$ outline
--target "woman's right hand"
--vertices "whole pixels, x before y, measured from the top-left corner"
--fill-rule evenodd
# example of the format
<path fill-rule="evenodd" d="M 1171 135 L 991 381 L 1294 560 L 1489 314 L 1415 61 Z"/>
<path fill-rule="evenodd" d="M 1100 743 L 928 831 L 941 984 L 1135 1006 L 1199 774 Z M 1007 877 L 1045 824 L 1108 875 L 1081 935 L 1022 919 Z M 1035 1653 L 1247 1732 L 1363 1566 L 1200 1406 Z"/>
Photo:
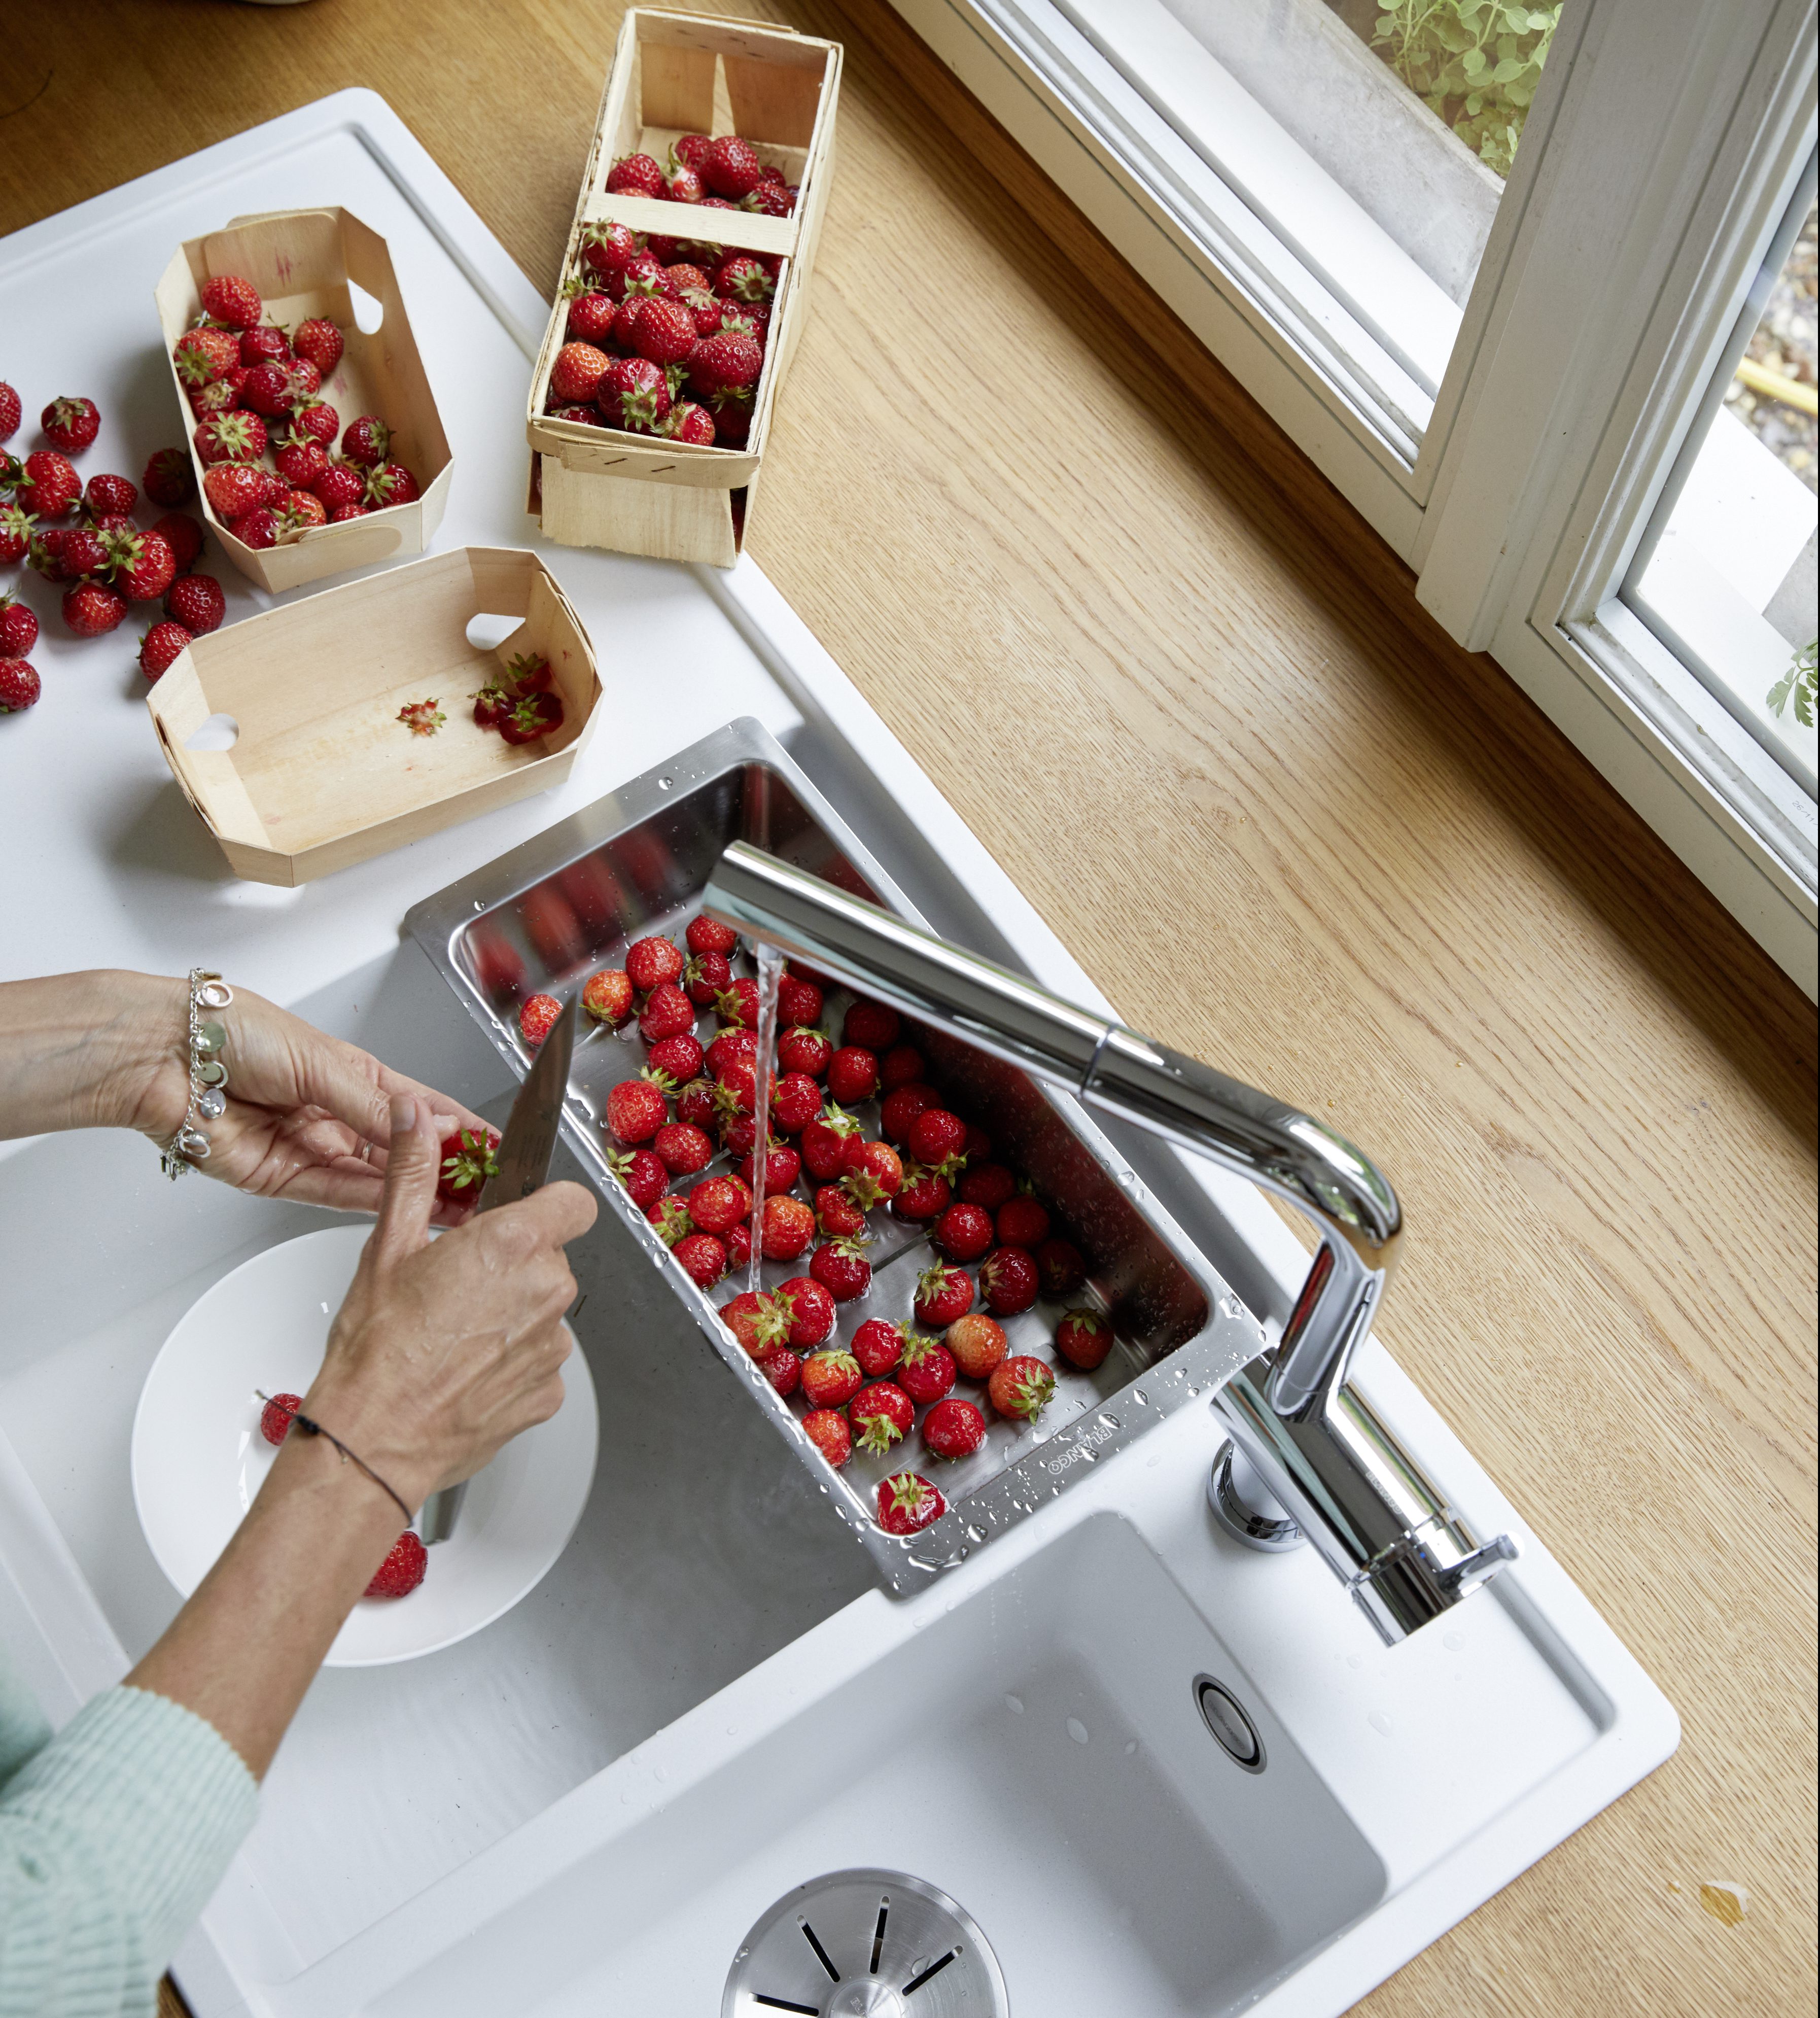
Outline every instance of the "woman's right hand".
<path fill-rule="evenodd" d="M 336 1434 L 415 1508 L 432 1492 L 472 1475 L 512 1437 L 555 1414 L 564 1396 L 559 1369 L 570 1348 L 560 1319 L 577 1293 L 563 1246 L 592 1226 L 598 1208 L 592 1193 L 571 1182 L 548 1184 L 526 1199 L 479 1214 L 432 1242 L 429 1231 L 436 1203 L 439 1143 L 436 1119 L 425 1101 L 405 1094 L 392 1099 L 392 1129 L 379 1218 L 331 1333 L 324 1362 L 303 1410 Z"/>

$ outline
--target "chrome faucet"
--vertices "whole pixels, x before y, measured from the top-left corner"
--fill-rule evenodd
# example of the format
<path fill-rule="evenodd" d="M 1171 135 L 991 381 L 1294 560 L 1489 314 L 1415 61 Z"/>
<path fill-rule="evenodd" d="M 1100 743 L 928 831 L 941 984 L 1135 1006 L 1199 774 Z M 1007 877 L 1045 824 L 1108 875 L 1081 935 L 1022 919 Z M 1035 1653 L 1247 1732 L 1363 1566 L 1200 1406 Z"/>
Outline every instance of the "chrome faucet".
<path fill-rule="evenodd" d="M 1279 1340 L 1229 1378 L 1216 1401 L 1232 1439 L 1216 1464 L 1210 1496 L 1217 1514 L 1241 1541 L 1268 1550 L 1311 1540 L 1388 1644 L 1444 1613 L 1518 1552 L 1507 1535 L 1481 1545 L 1347 1380 L 1352 1358 L 1383 1299 L 1402 1232 L 1402 1210 L 1388 1181 L 1362 1152 L 1315 1119 L 1015 975 L 745 843 L 729 845 L 703 893 L 703 909 L 716 919 L 956 1037 L 1273 1191 L 1314 1221 L 1321 1242 Z"/>

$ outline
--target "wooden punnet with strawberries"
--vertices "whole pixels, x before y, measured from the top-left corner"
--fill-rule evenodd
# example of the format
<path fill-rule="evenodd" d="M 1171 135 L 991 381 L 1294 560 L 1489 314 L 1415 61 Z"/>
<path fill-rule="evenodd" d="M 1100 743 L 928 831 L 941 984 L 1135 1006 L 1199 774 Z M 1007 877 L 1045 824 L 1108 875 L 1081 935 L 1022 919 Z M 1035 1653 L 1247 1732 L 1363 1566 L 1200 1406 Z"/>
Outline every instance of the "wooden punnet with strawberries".
<path fill-rule="evenodd" d="M 762 24 L 634 8 L 621 28 L 564 263 L 561 289 L 534 376 L 526 418 L 533 454 L 529 508 L 554 541 L 730 566 L 739 556 L 761 469 L 769 420 L 806 309 L 807 286 L 831 172 L 840 45 Z"/>
<path fill-rule="evenodd" d="M 453 461 L 384 240 L 346 210 L 325 208 L 245 217 L 178 248 L 154 295 L 177 390 L 191 415 L 191 455 L 196 484 L 223 549 L 241 572 L 269 591 L 279 591 L 381 560 L 425 552 L 443 514 Z M 376 303 L 381 320 L 371 333 L 358 327 L 350 283 Z"/>

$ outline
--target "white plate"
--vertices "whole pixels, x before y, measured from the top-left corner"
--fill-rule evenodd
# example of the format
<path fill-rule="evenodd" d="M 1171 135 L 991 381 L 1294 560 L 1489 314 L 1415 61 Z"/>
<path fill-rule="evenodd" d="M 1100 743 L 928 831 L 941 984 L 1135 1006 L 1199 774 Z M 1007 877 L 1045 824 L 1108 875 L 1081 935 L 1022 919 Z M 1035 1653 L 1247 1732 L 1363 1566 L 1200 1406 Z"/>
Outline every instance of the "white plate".
<path fill-rule="evenodd" d="M 253 1391 L 306 1393 L 320 1363 L 331 1321 L 352 1281 L 369 1228 L 350 1224 L 309 1234 L 259 1253 L 219 1281 L 188 1310 L 165 1340 L 142 1389 L 132 1437 L 132 1483 L 140 1523 L 160 1568 L 186 1598 L 194 1590 L 244 1517 L 277 1454 L 259 1431 L 261 1407 Z M 400 1662 L 454 1644 L 501 1617 L 536 1586 L 563 1553 L 584 1509 L 595 1468 L 599 1425 L 595 1390 L 584 1355 L 573 1349 L 563 1366 L 567 1399 L 555 1416 L 515 1438 L 469 1484 L 454 1535 L 432 1550 L 425 1582 L 403 1600 L 360 1600 L 331 1646 L 325 1665 L 354 1668 Z"/>

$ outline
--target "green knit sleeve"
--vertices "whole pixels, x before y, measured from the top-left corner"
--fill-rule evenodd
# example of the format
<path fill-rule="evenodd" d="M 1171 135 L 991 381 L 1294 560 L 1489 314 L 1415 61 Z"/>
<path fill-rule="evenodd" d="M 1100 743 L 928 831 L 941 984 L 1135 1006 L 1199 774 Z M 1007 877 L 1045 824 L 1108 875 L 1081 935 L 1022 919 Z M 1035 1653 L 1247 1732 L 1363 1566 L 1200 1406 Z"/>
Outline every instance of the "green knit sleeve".
<path fill-rule="evenodd" d="M 165 1697 L 122 1685 L 95 1698 L 0 1787 L 0 2018 L 139 2018 L 154 2011 L 157 1984 L 174 1949 L 213 1893 L 256 1814 L 257 1786 L 241 1758 L 205 1720 Z"/>

